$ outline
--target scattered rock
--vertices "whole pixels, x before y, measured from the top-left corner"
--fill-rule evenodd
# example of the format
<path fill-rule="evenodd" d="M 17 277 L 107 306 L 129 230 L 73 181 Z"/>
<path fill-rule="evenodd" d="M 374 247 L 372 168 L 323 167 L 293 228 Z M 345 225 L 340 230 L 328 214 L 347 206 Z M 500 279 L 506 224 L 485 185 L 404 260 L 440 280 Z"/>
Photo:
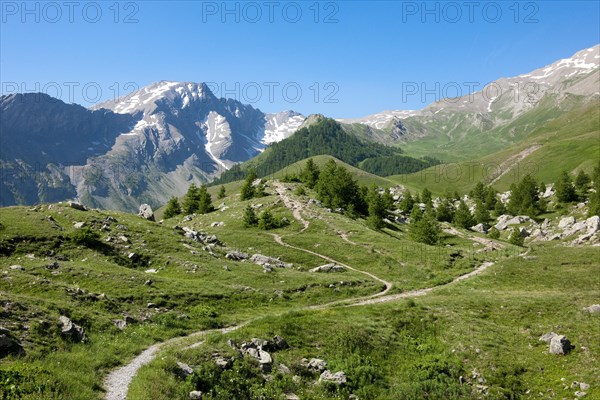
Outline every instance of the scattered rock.
<path fill-rule="evenodd" d="M 127 231 L 128 231 L 128 229 L 125 225 L 119 224 L 115 226 L 117 227 L 116 228 L 120 230 Z"/>
<path fill-rule="evenodd" d="M 86 226 L 86 222 L 77 222 L 73 224 L 73 227 L 76 229 L 80 229 Z"/>
<path fill-rule="evenodd" d="M 189 391 L 189 396 L 190 400 L 202 400 L 202 392 L 200 391 L 191 391 L 190 393 Z"/>
<path fill-rule="evenodd" d="M 124 330 L 127 325 L 127 323 L 125 320 L 119 319 L 113 321 L 114 325 L 120 330 Z"/>
<path fill-rule="evenodd" d="M 339 386 L 345 385 L 347 381 L 345 373 L 341 371 L 334 373 L 332 373 L 328 370 L 326 370 L 320 375 L 319 382 L 324 382 L 322 381 L 334 383 Z"/>
<path fill-rule="evenodd" d="M 249 260 L 258 265 L 264 266 L 266 264 L 270 266 L 273 266 L 281 268 L 293 268 L 294 265 L 291 263 L 285 263 L 280 260 L 281 259 L 266 256 L 259 254 L 254 254 Z"/>
<path fill-rule="evenodd" d="M 87 208 L 81 204 L 77 202 L 69 202 L 68 205 L 70 207 L 77 210 L 83 211 L 87 211 Z"/>
<path fill-rule="evenodd" d="M 217 366 L 221 368 L 222 369 L 226 369 L 230 368 L 232 364 L 232 360 L 231 359 L 227 359 L 217 354 L 216 354 L 214 355 L 213 356 L 213 360 Z"/>
<path fill-rule="evenodd" d="M 274 270 L 270 264 L 264 264 L 262 265 L 263 269 L 263 272 L 266 273 L 270 273 L 274 272 Z"/>
<path fill-rule="evenodd" d="M 586 391 L 590 389 L 590 385 L 586 383 L 582 382 L 579 383 L 579 389 L 580 387 L 581 391 Z"/>
<path fill-rule="evenodd" d="M 322 360 L 323 359 L 312 358 L 308 363 L 307 368 L 315 372 L 320 372 L 324 371 L 327 365 L 326 361 Z"/>
<path fill-rule="evenodd" d="M 20 265 L 12 265 L 8 267 L 10 268 L 8 269 L 13 270 L 21 270 L 21 271 L 25 269 Z"/>
<path fill-rule="evenodd" d="M 310 272 L 321 272 L 325 273 L 334 272 L 344 272 L 345 270 L 346 269 L 342 266 L 338 265 L 334 263 L 330 263 L 311 269 L 310 268 Z"/>
<path fill-rule="evenodd" d="M 564 355 L 568 354 L 573 348 L 569 340 L 563 335 L 555 335 L 550 342 L 550 347 L 549 351 L 551 354 Z"/>
<path fill-rule="evenodd" d="M 211 223 L 211 227 L 220 227 L 225 226 L 225 223 L 221 221 L 222 222 L 215 222 Z"/>
<path fill-rule="evenodd" d="M 587 227 L 588 233 L 595 233 L 599 231 L 600 229 L 600 217 L 596 215 L 589 218 L 585 221 L 585 223 Z"/>
<path fill-rule="evenodd" d="M 147 308 L 157 308 L 157 305 L 154 303 L 147 303 Z"/>
<path fill-rule="evenodd" d="M 61 334 L 64 337 L 74 341 L 79 342 L 84 341 L 86 337 L 83 328 L 73 323 L 68 317 L 64 316 L 60 316 L 59 321 L 62 325 Z"/>
<path fill-rule="evenodd" d="M 12 337 L 8 331 L 4 329 L 0 328 L 0 359 L 5 357 L 9 355 L 20 355 L 24 353 L 23 347 L 21 345 L 18 340 Z"/>
<path fill-rule="evenodd" d="M 241 251 L 229 251 L 225 256 L 225 258 L 234 261 L 239 261 L 244 260 L 249 258 L 248 254 L 240 252 Z"/>
<path fill-rule="evenodd" d="M 476 225 L 471 227 L 471 230 L 475 231 L 480 233 L 487 234 L 487 225 L 482 223 L 480 223 Z"/>
<path fill-rule="evenodd" d="M 583 308 L 583 310 L 589 313 L 593 314 L 600 313 L 600 304 L 594 304 L 590 306 Z"/>
<path fill-rule="evenodd" d="M 291 374 L 291 370 L 284 364 L 279 364 L 277 368 L 277 371 L 282 374 Z"/>
<path fill-rule="evenodd" d="M 587 393 L 582 391 L 577 391 L 573 394 L 578 398 L 586 397 Z"/>
<path fill-rule="evenodd" d="M 129 239 L 125 236 L 123 235 L 119 235 L 117 239 L 122 242 L 125 243 L 129 243 Z"/>
<path fill-rule="evenodd" d="M 550 332 L 543 335 L 539 338 L 539 341 L 542 341 L 548 344 L 550 344 L 551 340 L 556 336 L 558 336 L 557 334 L 553 332 Z"/>
<path fill-rule="evenodd" d="M 561 219 L 558 225 L 559 228 L 563 229 L 571 227 L 576 221 L 574 217 L 573 216 L 569 216 Z"/>
<path fill-rule="evenodd" d="M 59 268 L 61 266 L 57 263 L 59 262 L 54 261 L 46 266 L 47 269 L 54 270 Z"/>
<path fill-rule="evenodd" d="M 178 361 L 177 363 L 177 367 L 176 374 L 183 379 L 187 379 L 186 378 L 194 373 L 193 369 L 188 365 L 184 363 Z"/>
<path fill-rule="evenodd" d="M 284 395 L 286 396 L 285 399 L 288 400 L 300 400 L 300 397 L 293 393 L 288 393 Z"/>
<path fill-rule="evenodd" d="M 139 208 L 138 216 L 150 221 L 155 221 L 155 219 L 153 211 L 150 205 L 146 204 L 142 204 Z"/>

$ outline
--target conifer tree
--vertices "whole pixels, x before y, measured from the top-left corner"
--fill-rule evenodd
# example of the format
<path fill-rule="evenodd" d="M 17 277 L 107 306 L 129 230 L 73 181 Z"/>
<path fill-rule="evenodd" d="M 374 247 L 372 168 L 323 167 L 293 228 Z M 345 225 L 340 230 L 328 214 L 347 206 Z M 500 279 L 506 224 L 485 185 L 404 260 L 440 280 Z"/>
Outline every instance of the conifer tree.
<path fill-rule="evenodd" d="M 476 224 L 469 208 L 463 200 L 460 200 L 460 203 L 456 211 L 454 216 L 453 223 L 457 226 L 467 229 Z"/>
<path fill-rule="evenodd" d="M 245 180 L 240 190 L 240 198 L 242 201 L 252 199 L 255 194 L 255 189 L 252 183 L 257 179 L 257 175 L 254 170 L 250 170 L 246 176 Z"/>
<path fill-rule="evenodd" d="M 368 211 L 369 215 L 367 219 L 368 224 L 374 229 L 377 230 L 383 228 L 384 224 L 385 210 L 386 212 L 385 203 L 383 197 L 379 192 L 378 188 L 375 184 L 369 189 L 368 198 Z"/>
<path fill-rule="evenodd" d="M 198 206 L 200 194 L 199 189 L 194 183 L 192 183 L 183 199 L 182 206 L 183 212 L 188 215 L 194 213 L 198 210 Z"/>
<path fill-rule="evenodd" d="M 221 185 L 221 186 L 218 193 L 218 199 L 222 199 L 226 197 L 226 190 L 224 186 L 225 185 Z"/>
<path fill-rule="evenodd" d="M 173 196 L 174 197 L 171 197 L 166 206 L 164 213 L 164 218 L 166 219 L 171 218 L 177 215 L 181 214 L 181 207 L 177 198 Z"/>
<path fill-rule="evenodd" d="M 214 210 L 212 203 L 212 199 L 210 194 L 209 194 L 205 185 L 201 185 L 201 186 L 198 190 L 198 207 L 197 211 L 201 214 L 205 214 L 210 212 Z"/>
<path fill-rule="evenodd" d="M 300 179 L 308 188 L 313 189 L 318 181 L 319 175 L 319 171 L 320 173 L 318 166 L 314 162 L 312 158 L 309 158 L 300 174 Z"/>
<path fill-rule="evenodd" d="M 247 205 L 246 209 L 245 209 L 243 218 L 244 226 L 246 227 L 250 227 L 258 225 L 258 218 L 253 207 L 251 205 Z"/>
<path fill-rule="evenodd" d="M 576 193 L 570 175 L 566 171 L 562 171 L 554 187 L 558 201 L 565 203 L 571 202 L 576 200 Z"/>

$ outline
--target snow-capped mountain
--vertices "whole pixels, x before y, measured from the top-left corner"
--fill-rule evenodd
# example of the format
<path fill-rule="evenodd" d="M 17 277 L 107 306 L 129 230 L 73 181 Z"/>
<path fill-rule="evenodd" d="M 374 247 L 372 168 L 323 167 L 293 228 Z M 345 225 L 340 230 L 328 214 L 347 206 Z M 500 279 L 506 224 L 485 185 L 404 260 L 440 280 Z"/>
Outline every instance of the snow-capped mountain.
<path fill-rule="evenodd" d="M 155 206 L 162 204 L 171 196 L 184 194 L 191 182 L 201 183 L 209 181 L 237 163 L 248 160 L 263 151 L 269 144 L 290 137 L 306 118 L 290 110 L 270 115 L 232 99 L 217 98 L 204 83 L 162 81 L 115 100 L 96 105 L 89 110 L 77 105 L 69 105 L 44 95 L 45 101 L 36 101 L 37 94 L 20 95 L 18 103 L 10 96 L 3 96 L 1 102 L 3 115 L 2 140 L 11 142 L 3 145 L 2 160 L 12 162 L 16 165 L 38 163 L 45 172 L 49 164 L 62 166 L 61 187 L 71 186 L 67 192 L 71 198 L 74 192 L 85 203 L 106 208 L 133 210 L 143 201 Z M 28 195 L 19 194 L 19 185 L 13 182 L 8 185 L 3 181 L 1 205 L 19 203 L 26 198 L 28 203 L 47 200 L 44 182 L 31 183 Z M 26 144 L 35 137 L 42 138 L 42 148 Z M 48 121 L 46 125 L 35 121 Z"/>
<path fill-rule="evenodd" d="M 427 136 L 431 130 L 441 134 L 456 129 L 464 130 L 468 127 L 487 130 L 510 123 L 525 113 L 541 105 L 543 99 L 553 97 L 555 105 L 568 96 L 578 96 L 588 98 L 597 98 L 600 94 L 600 44 L 578 52 L 569 58 L 559 60 L 545 67 L 512 78 L 501 78 L 485 86 L 478 91 L 456 98 L 439 100 L 420 110 L 397 111 L 386 111 L 356 119 L 338 119 L 341 123 L 349 124 L 358 123 L 374 129 L 385 129 L 393 131 L 399 141 L 408 141 Z M 457 121 L 457 115 L 462 115 L 466 120 Z M 405 129 L 397 129 L 400 124 Z"/>

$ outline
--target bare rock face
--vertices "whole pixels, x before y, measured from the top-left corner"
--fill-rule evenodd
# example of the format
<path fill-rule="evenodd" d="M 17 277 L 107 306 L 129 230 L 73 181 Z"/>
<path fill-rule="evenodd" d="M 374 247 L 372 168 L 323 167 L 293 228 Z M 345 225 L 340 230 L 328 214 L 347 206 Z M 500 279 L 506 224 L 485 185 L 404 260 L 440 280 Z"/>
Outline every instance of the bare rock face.
<path fill-rule="evenodd" d="M 155 221 L 155 218 L 151 206 L 147 204 L 142 204 L 141 206 L 140 204 L 138 215 L 150 221 Z"/>

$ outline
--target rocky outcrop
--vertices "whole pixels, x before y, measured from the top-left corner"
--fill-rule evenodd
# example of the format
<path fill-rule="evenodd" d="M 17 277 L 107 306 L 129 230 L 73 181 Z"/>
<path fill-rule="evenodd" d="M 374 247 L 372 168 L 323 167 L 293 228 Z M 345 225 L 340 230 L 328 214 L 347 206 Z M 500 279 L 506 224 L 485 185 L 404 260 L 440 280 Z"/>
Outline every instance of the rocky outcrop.
<path fill-rule="evenodd" d="M 345 268 L 342 266 L 338 265 L 334 263 L 330 263 L 311 269 L 310 272 L 319 272 L 323 273 L 338 272 L 344 272 Z"/>
<path fill-rule="evenodd" d="M 155 217 L 151 206 L 147 204 L 141 204 L 139 208 L 138 215 L 139 216 L 147 220 L 151 221 L 155 221 Z"/>
<path fill-rule="evenodd" d="M 64 316 L 60 316 L 59 321 L 62 325 L 61 334 L 64 338 L 71 340 L 75 342 L 81 342 L 85 340 L 86 336 L 83 328 L 77 325 L 71 321 L 68 317 Z"/>
<path fill-rule="evenodd" d="M 281 259 L 262 255 L 263 254 L 255 254 L 250 257 L 250 261 L 258 265 L 265 267 L 265 266 L 269 267 L 288 268 L 293 268 L 294 265 L 291 263 L 286 263 L 280 260 Z"/>

